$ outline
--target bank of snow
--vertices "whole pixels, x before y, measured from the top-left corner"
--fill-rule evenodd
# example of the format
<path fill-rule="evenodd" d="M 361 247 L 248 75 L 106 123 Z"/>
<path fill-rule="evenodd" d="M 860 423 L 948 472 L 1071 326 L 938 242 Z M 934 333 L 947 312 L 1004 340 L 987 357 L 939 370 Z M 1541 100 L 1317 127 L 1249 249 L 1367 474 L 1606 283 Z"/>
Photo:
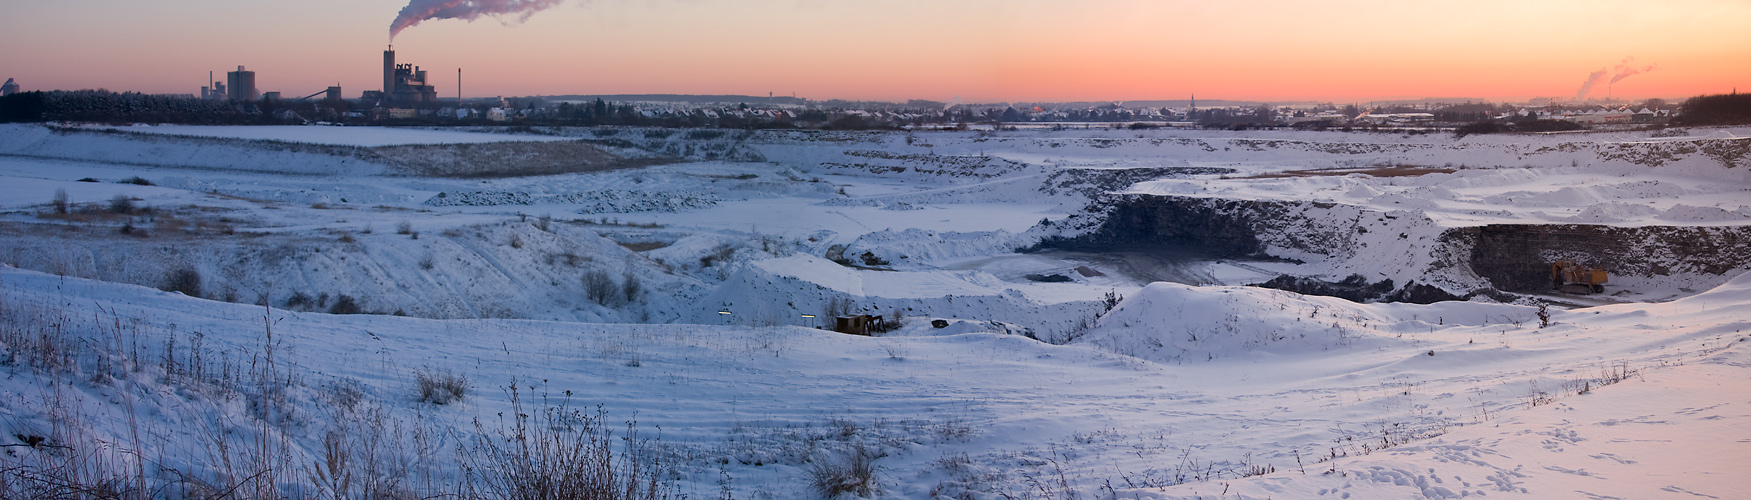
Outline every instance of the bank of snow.
<path fill-rule="evenodd" d="M 545 142 L 575 140 L 570 138 L 534 135 L 484 133 L 423 129 L 381 127 L 297 126 L 212 126 L 188 125 L 135 125 L 119 127 L 91 125 L 90 129 L 161 135 L 276 141 L 326 145 L 371 147 L 409 145 L 469 144 L 500 142 Z"/>

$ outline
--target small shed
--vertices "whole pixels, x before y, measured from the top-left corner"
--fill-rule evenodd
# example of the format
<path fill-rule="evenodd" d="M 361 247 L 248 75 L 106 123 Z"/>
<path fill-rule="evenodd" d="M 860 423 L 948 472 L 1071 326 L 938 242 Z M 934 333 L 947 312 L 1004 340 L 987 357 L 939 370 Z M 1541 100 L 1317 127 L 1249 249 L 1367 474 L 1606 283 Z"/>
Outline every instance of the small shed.
<path fill-rule="evenodd" d="M 836 316 L 834 331 L 847 334 L 870 336 L 873 332 L 884 331 L 885 321 L 882 317 L 870 315 Z"/>

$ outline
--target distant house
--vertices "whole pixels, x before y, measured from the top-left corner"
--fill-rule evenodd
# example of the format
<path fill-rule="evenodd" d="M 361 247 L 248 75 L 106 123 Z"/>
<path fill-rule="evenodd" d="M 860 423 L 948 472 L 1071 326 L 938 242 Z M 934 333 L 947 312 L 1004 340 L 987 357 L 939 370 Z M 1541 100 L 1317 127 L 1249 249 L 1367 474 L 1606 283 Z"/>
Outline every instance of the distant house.
<path fill-rule="evenodd" d="M 1625 110 L 1593 110 L 1568 114 L 1562 119 L 1584 124 L 1603 124 L 1630 123 L 1633 119 L 1635 113 Z"/>
<path fill-rule="evenodd" d="M 1643 107 L 1643 108 L 1635 112 L 1631 119 L 1631 123 L 1654 123 L 1659 119 L 1660 113 L 1647 107 Z"/>

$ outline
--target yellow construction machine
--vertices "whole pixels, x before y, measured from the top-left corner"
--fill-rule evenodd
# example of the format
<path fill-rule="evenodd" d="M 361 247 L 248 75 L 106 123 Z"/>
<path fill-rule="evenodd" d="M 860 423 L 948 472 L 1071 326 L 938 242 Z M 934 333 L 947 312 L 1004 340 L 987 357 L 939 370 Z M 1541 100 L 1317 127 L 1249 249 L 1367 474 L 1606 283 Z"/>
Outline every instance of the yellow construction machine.
<path fill-rule="evenodd" d="M 1604 289 L 1603 284 L 1607 282 L 1607 274 L 1605 270 L 1596 268 L 1588 268 L 1577 265 L 1573 260 L 1565 259 L 1552 264 L 1550 276 L 1552 288 L 1566 293 L 1581 294 L 1603 293 Z"/>

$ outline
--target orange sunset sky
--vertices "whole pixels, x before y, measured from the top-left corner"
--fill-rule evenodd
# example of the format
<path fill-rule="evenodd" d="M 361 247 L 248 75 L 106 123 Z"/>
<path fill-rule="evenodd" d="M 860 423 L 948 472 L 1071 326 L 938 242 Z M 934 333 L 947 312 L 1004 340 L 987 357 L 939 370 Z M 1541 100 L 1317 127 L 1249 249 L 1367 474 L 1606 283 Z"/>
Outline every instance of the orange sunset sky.
<path fill-rule="evenodd" d="M 1536 97 L 1571 98 L 1595 70 L 1655 69 L 1594 87 L 1591 97 L 1677 98 L 1751 87 L 1751 0 L 1588 1 L 984 0 L 566 0 L 519 23 L 512 19 L 430 20 L 401 32 L 394 42 L 400 59 L 431 71 L 440 96 L 455 96 L 457 68 L 463 68 L 465 96 L 654 93 L 795 95 L 815 99 L 1030 101 L 1182 99 L 1194 93 L 1201 99 L 1352 102 L 1387 98 L 1466 97 L 1513 101 Z M 196 93 L 208 75 L 244 65 L 258 73 L 259 88 L 297 98 L 339 82 L 348 98 L 381 86 L 381 56 L 391 22 L 408 0 L 79 0 L 7 1 L 1 21 L 0 78 L 15 78 L 28 90 L 98 88 L 156 93 Z"/>

